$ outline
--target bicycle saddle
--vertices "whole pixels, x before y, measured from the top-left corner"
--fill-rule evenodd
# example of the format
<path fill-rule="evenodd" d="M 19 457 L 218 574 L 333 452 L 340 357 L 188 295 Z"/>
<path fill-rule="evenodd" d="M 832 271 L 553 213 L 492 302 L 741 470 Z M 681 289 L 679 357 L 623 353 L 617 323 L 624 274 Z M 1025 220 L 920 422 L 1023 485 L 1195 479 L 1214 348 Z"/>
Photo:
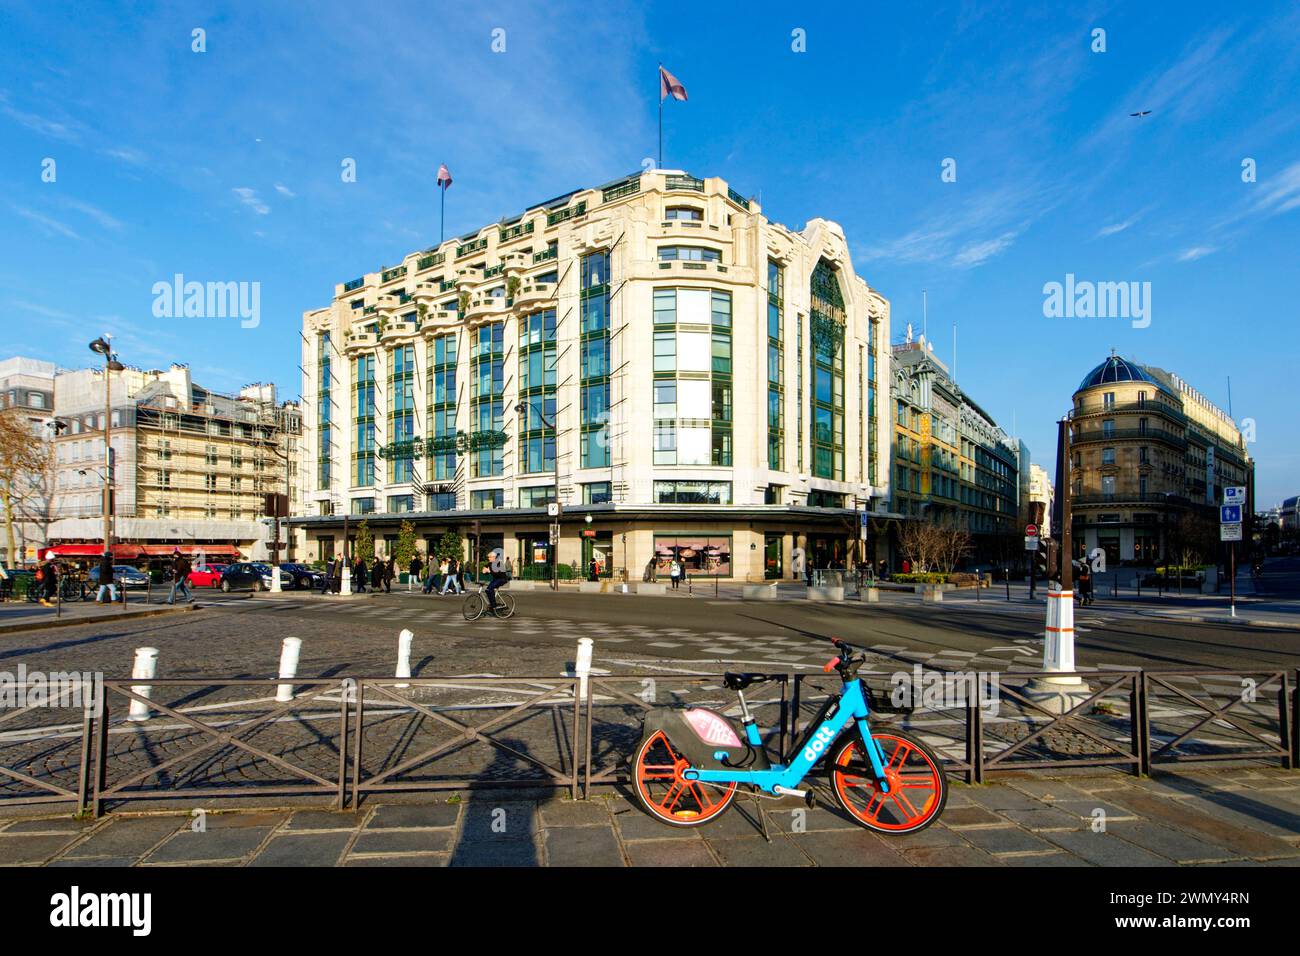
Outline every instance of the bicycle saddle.
<path fill-rule="evenodd" d="M 741 673 L 725 672 L 724 677 L 724 686 L 731 690 L 742 690 L 754 684 L 764 682 L 771 679 L 769 675 L 758 673 Z"/>

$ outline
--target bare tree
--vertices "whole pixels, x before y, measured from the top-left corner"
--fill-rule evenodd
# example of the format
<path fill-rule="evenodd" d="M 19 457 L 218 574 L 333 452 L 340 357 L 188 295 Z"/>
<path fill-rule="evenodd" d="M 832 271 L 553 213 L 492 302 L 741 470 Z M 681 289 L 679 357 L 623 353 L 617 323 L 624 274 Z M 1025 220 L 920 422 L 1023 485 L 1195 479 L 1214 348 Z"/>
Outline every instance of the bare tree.
<path fill-rule="evenodd" d="M 51 461 L 49 445 L 33 431 L 27 418 L 15 409 L 0 411 L 0 507 L 4 512 L 7 553 L 10 566 L 17 566 L 16 523 L 48 518 L 50 495 L 49 481 Z"/>
<path fill-rule="evenodd" d="M 970 548 L 971 540 L 969 533 L 955 518 L 939 519 L 924 518 L 919 520 L 904 522 L 900 534 L 900 548 L 916 573 L 934 571 L 949 574 Z"/>

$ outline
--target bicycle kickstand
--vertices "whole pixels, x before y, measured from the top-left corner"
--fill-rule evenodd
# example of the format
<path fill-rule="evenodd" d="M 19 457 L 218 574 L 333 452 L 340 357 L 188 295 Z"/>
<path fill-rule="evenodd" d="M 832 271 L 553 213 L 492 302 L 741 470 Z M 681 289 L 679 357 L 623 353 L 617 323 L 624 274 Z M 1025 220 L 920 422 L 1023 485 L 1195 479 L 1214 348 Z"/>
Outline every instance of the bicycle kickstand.
<path fill-rule="evenodd" d="M 765 811 L 762 804 L 762 798 L 758 793 L 754 793 L 754 804 L 758 819 L 760 830 L 766 842 L 770 844 L 772 840 L 770 835 Z"/>

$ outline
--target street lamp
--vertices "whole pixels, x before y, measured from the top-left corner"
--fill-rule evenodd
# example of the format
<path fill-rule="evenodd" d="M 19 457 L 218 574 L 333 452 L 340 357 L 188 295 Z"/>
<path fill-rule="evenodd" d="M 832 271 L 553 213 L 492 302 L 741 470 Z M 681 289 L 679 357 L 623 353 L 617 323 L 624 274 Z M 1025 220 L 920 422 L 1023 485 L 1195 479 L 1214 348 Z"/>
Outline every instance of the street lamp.
<path fill-rule="evenodd" d="M 102 493 L 104 553 L 111 554 L 112 534 L 112 508 L 113 454 L 111 446 L 111 381 L 110 372 L 124 370 L 125 366 L 119 362 L 108 341 L 110 337 L 107 333 L 89 343 L 89 348 L 94 352 L 103 356 L 105 363 L 104 379 L 105 393 L 105 402 L 103 428 L 105 449 L 104 454 L 103 492 Z"/>
<path fill-rule="evenodd" d="M 523 415 L 526 407 L 533 410 L 545 428 L 552 431 L 555 445 L 555 455 L 553 465 L 554 480 L 553 493 L 554 504 L 553 515 L 554 519 L 551 549 L 552 579 L 552 589 L 558 591 L 558 554 L 560 542 L 560 518 L 562 510 L 560 505 L 558 459 L 559 461 L 558 436 L 555 423 L 547 419 L 542 409 L 536 407 L 531 400 L 518 402 L 515 407 L 516 415 Z"/>

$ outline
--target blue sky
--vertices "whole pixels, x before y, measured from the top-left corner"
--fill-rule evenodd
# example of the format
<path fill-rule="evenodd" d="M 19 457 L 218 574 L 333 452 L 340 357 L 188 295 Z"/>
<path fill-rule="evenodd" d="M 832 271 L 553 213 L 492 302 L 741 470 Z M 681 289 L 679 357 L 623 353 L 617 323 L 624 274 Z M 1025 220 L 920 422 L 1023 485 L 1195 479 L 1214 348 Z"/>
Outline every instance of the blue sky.
<path fill-rule="evenodd" d="M 727 178 L 742 194 L 761 194 L 766 214 L 793 227 L 817 215 L 843 224 L 860 274 L 892 300 L 895 338 L 910 321 L 920 330 L 923 288 L 937 355 L 950 363 L 954 322 L 958 327 L 958 381 L 1051 471 L 1057 418 L 1079 380 L 1111 350 L 1175 371 L 1224 407 L 1255 421 L 1260 505 L 1300 492 L 1300 436 L 1290 378 L 1300 366 L 1297 305 L 1300 300 L 1300 5 L 1291 2 L 1146 4 L 937 3 L 925 4 L 411 4 L 65 5 L 8 2 L 0 33 L 0 356 L 23 353 L 75 367 L 88 363 L 87 339 L 111 330 L 125 362 L 148 367 L 186 360 L 201 383 L 222 390 L 265 379 L 295 396 L 301 311 L 328 304 L 334 285 L 437 242 L 436 167 L 446 161 L 456 179 L 448 195 L 448 234 L 463 232 L 570 189 L 597 184 L 635 170 L 656 151 L 656 63 L 662 60 L 689 89 L 690 102 L 666 104 L 666 166 Z M 151 286 L 179 272 L 194 280 L 261 282 L 261 326 L 243 330 L 235 319 L 155 319 Z M 1093 281 L 1151 282 L 1151 325 L 1140 329 L 1124 318 L 1044 318 L 1043 285 L 1071 274 Z M 357 182 L 341 182 L 343 159 L 356 159 Z M 43 159 L 56 160 L 57 181 L 41 182 Z M 193 29 L 206 30 L 206 53 L 191 51 Z M 1093 29 L 1105 29 L 1106 52 L 1091 52 Z M 1255 160 L 1257 181 L 1242 182 L 1244 159 Z M 505 29 L 505 53 L 491 50 L 495 28 Z M 806 52 L 792 51 L 793 30 L 805 30 Z M 947 159 L 956 160 L 956 182 L 940 180 Z"/>

